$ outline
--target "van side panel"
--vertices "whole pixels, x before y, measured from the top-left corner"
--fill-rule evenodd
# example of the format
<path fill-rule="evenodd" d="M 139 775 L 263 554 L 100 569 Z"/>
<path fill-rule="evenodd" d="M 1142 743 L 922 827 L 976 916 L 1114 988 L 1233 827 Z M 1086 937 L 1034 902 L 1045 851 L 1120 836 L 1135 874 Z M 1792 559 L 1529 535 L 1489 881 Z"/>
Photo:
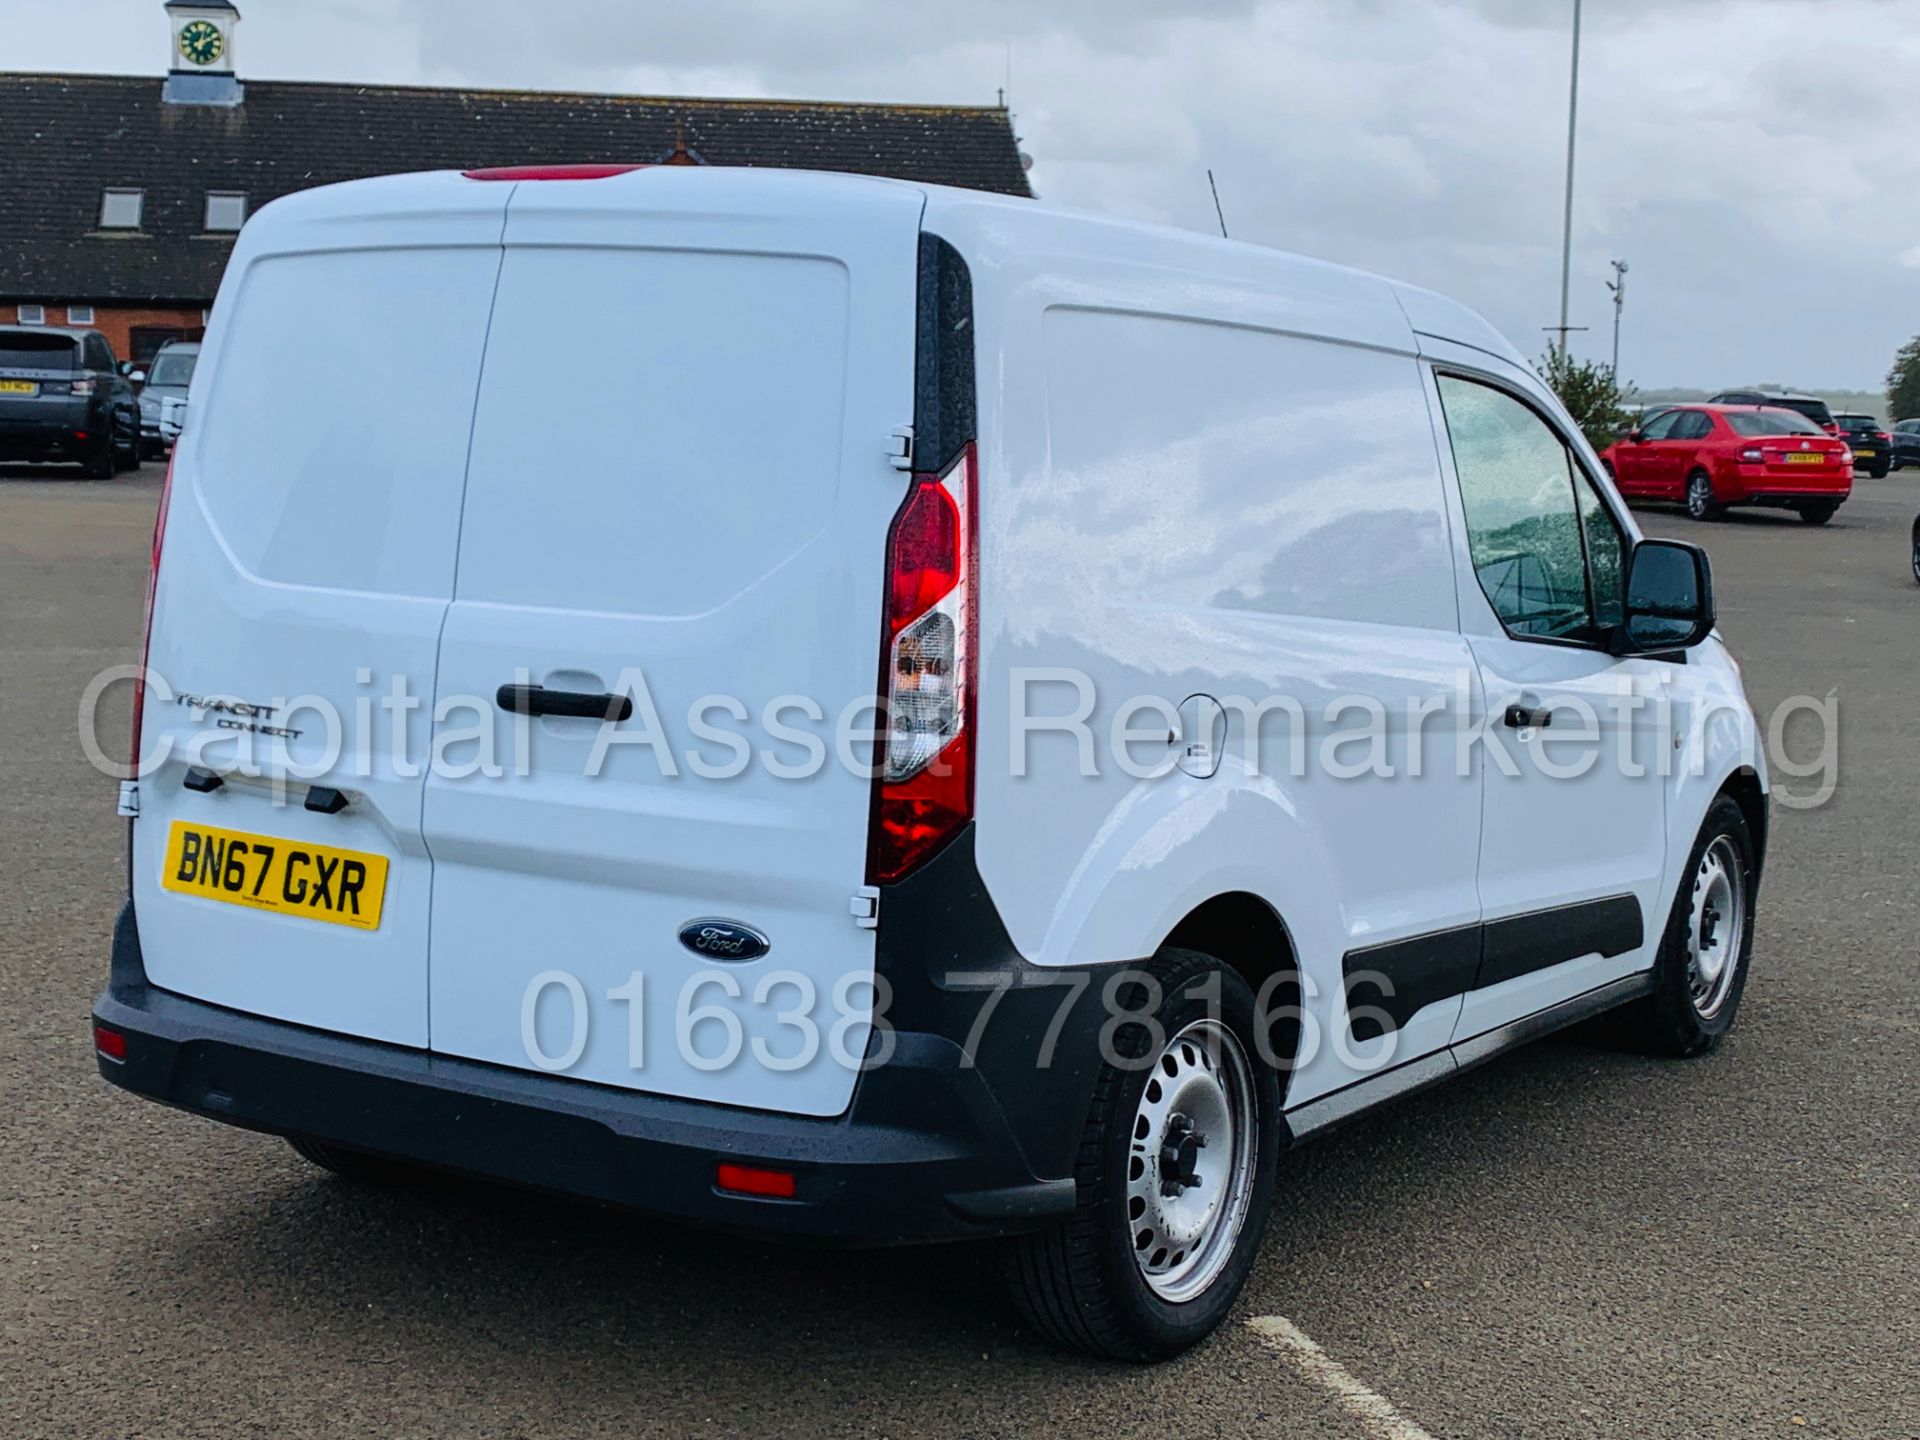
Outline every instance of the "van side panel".
<path fill-rule="evenodd" d="M 189 424 L 178 447 L 152 641 L 143 746 L 167 757 L 142 776 L 131 876 L 147 973 L 165 989 L 276 1019 L 412 1046 L 427 1044 L 427 930 L 431 867 L 419 821 L 439 631 L 450 599 L 467 440 L 500 250 L 506 187 L 482 187 L 447 176 L 416 176 L 306 194 L 262 209 L 239 243 L 194 380 Z M 360 929 L 163 889 L 160 872 L 175 822 L 253 835 L 282 850 L 314 845 L 384 857 L 390 866 L 378 928 Z M 304 809 L 309 785 L 340 788 L 351 803 L 333 815 Z M 211 793 L 184 788 L 190 765 L 226 777 Z M 281 767 L 293 777 L 279 790 L 247 774 Z M 244 716 L 195 702 L 240 701 Z"/>
<path fill-rule="evenodd" d="M 1041 965 L 1077 965 L 1150 956 L 1187 911 L 1226 889 L 1266 898 L 1285 922 L 1312 984 L 1318 1055 L 1293 1081 L 1294 1103 L 1353 1080 L 1351 1058 L 1408 1057 L 1444 1044 L 1460 1004 L 1456 995 L 1426 1005 L 1394 1037 L 1349 1043 L 1341 962 L 1347 952 L 1477 923 L 1478 777 L 1454 778 L 1454 743 L 1479 706 L 1470 657 L 1458 632 L 1450 538 L 1433 436 L 1406 321 L 1385 285 L 1335 269 L 1246 253 L 1243 275 L 1185 274 L 1172 262 L 1220 260 L 1155 236 L 1168 253 L 1107 259 L 1112 237 L 1077 235 L 1052 216 L 1034 221 L 1062 231 L 1026 238 L 1003 213 L 976 234 L 959 206 L 935 219 L 973 266 L 980 344 L 983 526 L 978 841 L 980 872 L 1021 954 Z M 1341 698 L 1388 714 L 1383 766 L 1407 767 L 1411 707 L 1447 705 L 1426 721 L 1428 781 L 1329 777 L 1319 759 L 1329 731 L 1364 725 L 1365 709 L 1325 712 Z M 1171 769 L 1170 716 L 1135 700 L 1175 706 L 1192 694 L 1212 695 L 1231 710 L 1223 766 L 1210 780 Z M 1295 702 L 1308 721 L 1305 773 L 1293 774 L 1291 719 L 1273 707 L 1254 736 L 1246 705 Z M 1020 719 L 1083 712 L 1096 775 L 1083 775 L 1080 738 L 1057 726 L 1020 735 Z M 1117 748 L 1114 731 L 1129 722 L 1142 738 Z M 1364 744 L 1336 756 L 1367 765 Z"/>

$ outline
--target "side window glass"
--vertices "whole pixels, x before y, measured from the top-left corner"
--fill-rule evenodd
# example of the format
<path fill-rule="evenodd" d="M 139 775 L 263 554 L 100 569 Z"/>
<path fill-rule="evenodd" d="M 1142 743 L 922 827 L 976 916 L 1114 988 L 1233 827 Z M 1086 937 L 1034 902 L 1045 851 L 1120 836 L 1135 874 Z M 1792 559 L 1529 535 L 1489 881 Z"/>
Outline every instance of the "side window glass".
<path fill-rule="evenodd" d="M 1669 411 L 1662 414 L 1643 428 L 1643 436 L 1646 440 L 1653 441 L 1671 438 L 1671 434 L 1678 421 L 1680 412 Z"/>
<path fill-rule="evenodd" d="M 1676 430 L 1674 438 L 1686 440 L 1697 440 L 1705 438 L 1711 433 L 1712 423 L 1704 412 L 1686 412 L 1679 426 Z"/>
<path fill-rule="evenodd" d="M 1471 555 L 1483 592 L 1507 629 L 1517 636 L 1586 639 L 1593 635 L 1582 515 L 1573 489 L 1574 463 L 1565 443 L 1533 410 L 1504 392 L 1479 383 L 1442 375 L 1437 380 L 1461 489 Z"/>

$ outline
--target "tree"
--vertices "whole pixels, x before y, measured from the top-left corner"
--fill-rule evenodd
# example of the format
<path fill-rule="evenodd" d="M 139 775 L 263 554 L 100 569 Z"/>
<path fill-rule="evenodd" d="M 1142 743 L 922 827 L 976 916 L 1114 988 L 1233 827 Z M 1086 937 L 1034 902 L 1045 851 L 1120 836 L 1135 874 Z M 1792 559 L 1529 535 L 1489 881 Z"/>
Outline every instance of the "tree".
<path fill-rule="evenodd" d="M 1887 378 L 1887 394 L 1888 420 L 1895 421 L 1920 416 L 1920 336 L 1916 336 L 1899 350 Z"/>
<path fill-rule="evenodd" d="M 1559 349 L 1550 349 L 1538 365 L 1539 372 L 1597 451 L 1612 444 L 1632 420 L 1625 408 L 1637 393 L 1632 386 L 1621 387 L 1610 366 L 1602 363 L 1577 361 Z"/>

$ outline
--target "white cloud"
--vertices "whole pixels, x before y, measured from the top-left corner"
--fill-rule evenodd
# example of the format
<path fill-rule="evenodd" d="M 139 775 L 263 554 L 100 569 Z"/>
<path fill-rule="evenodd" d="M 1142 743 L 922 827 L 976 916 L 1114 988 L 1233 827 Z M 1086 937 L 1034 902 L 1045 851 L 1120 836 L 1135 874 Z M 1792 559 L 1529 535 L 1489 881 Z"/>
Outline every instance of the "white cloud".
<path fill-rule="evenodd" d="M 244 75 L 694 93 L 987 102 L 1004 82 L 1012 42 L 1012 100 L 1041 192 L 1053 200 L 1204 229 L 1215 223 L 1204 170 L 1215 168 L 1234 235 L 1401 275 L 1471 302 L 1531 351 L 1557 310 L 1570 4 L 1535 0 L 904 0 L 711 0 L 697 6 L 609 5 L 597 0 L 308 0 L 248 7 L 237 50 Z M 1633 262 L 1622 368 L 1645 384 L 1724 385 L 1768 377 L 1835 386 L 1872 384 L 1920 322 L 1920 0 L 1610 0 L 1588 5 L 1577 212 L 1574 322 L 1594 327 L 1574 344 L 1600 355 L 1609 346 L 1608 259 Z M 0 0 L 9 67 L 158 72 L 166 43 L 159 0 Z"/>

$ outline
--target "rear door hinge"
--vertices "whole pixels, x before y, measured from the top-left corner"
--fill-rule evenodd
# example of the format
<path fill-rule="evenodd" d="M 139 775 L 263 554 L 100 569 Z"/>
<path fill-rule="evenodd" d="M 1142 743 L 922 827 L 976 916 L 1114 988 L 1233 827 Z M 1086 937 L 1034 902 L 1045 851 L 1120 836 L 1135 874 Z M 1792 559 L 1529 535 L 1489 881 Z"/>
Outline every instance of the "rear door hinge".
<path fill-rule="evenodd" d="M 135 780 L 120 781 L 116 814 L 123 818 L 137 818 L 140 812 L 139 799 L 139 785 Z"/>
<path fill-rule="evenodd" d="M 886 455 L 891 466 L 897 470 L 911 472 L 914 467 L 914 431 L 912 426 L 897 427 L 890 433 Z"/>
<path fill-rule="evenodd" d="M 877 929 L 879 924 L 880 890 L 873 886 L 862 886 L 855 891 L 850 902 L 850 914 L 859 928 L 871 930 Z"/>

